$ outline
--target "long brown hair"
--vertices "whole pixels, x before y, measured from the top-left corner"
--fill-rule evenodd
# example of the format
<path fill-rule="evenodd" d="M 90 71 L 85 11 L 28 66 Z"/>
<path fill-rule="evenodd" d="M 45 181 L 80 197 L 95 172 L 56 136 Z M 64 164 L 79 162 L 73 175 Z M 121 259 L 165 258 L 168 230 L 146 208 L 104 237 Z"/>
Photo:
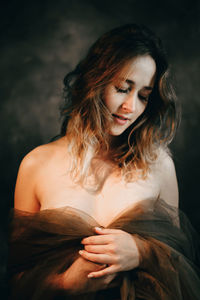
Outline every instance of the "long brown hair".
<path fill-rule="evenodd" d="M 68 149 L 72 155 L 71 168 L 73 176 L 79 183 L 84 184 L 90 173 L 93 159 L 101 153 L 107 153 L 110 159 L 124 176 L 127 181 L 133 180 L 136 169 L 142 171 L 143 178 L 146 176 L 151 162 L 155 160 L 157 156 L 155 150 L 161 146 L 166 147 L 171 142 L 178 124 L 178 115 L 176 105 L 176 97 L 168 77 L 169 69 L 166 54 L 160 39 L 147 27 L 134 24 L 129 24 L 110 31 L 101 36 L 91 47 L 85 58 L 78 64 L 74 70 L 65 76 L 64 81 L 64 88 L 65 102 L 61 109 L 61 113 L 63 120 L 61 131 L 62 136 L 67 135 Z M 120 136 L 114 147 L 109 144 L 109 133 L 108 129 L 112 119 L 111 115 L 103 101 L 102 96 L 105 86 L 109 83 L 116 77 L 127 62 L 137 56 L 150 55 L 154 60 L 156 64 L 156 78 L 154 87 L 145 110 L 139 118 L 127 129 Z"/>

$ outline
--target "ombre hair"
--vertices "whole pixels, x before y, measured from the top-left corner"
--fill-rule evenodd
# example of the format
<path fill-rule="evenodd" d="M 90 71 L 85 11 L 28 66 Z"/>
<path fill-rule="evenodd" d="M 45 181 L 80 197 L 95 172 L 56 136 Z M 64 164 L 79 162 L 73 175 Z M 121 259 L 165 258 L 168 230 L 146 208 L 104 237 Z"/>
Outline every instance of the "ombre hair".
<path fill-rule="evenodd" d="M 74 180 L 84 185 L 91 174 L 91 170 L 94 159 L 103 153 L 112 161 L 117 170 L 119 170 L 127 182 L 133 180 L 138 170 L 144 179 L 145 178 L 152 162 L 157 158 L 157 150 L 161 147 L 167 148 L 168 144 L 172 141 L 176 130 L 179 118 L 176 105 L 176 97 L 169 79 L 169 67 L 164 49 L 160 39 L 147 27 L 134 24 L 129 24 L 110 31 L 101 36 L 91 47 L 85 58 L 78 64 L 74 70 L 66 75 L 64 79 L 64 95 L 65 101 L 61 108 L 61 115 L 63 119 L 61 130 L 61 136 L 67 136 L 68 147 L 68 151 L 71 155 L 71 173 Z M 129 61 L 138 56 L 145 56 L 150 55 L 154 60 L 156 64 L 156 75 L 155 84 L 145 109 L 141 116 L 120 135 L 116 144 L 113 148 L 109 142 L 109 127 L 112 121 L 112 117 L 103 101 L 103 92 L 107 84 L 111 83 L 120 73 L 122 69 Z M 94 190 L 98 190 L 101 186 L 98 175 Z"/>

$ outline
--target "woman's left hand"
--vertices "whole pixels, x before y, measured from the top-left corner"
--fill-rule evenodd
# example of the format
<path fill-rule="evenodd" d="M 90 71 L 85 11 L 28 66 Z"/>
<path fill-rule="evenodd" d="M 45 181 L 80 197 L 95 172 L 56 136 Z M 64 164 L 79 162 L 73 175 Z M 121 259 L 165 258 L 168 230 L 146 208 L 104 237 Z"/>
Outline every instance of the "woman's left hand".
<path fill-rule="evenodd" d="M 84 244 L 84 249 L 79 252 L 81 256 L 87 260 L 97 263 L 104 264 L 108 266 L 102 270 L 88 274 L 89 278 L 93 277 L 96 278 L 122 271 L 127 271 L 138 267 L 139 263 L 139 252 L 135 242 L 134 237 L 130 234 L 122 230 L 116 229 L 107 229 L 95 227 L 95 231 L 98 235 L 91 236 L 83 239 L 80 243 Z"/>

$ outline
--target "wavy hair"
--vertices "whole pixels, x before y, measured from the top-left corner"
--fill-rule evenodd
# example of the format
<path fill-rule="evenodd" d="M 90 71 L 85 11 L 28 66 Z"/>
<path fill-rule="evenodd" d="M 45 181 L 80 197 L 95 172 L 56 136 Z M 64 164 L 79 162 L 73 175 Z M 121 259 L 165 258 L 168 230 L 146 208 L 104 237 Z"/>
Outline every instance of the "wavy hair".
<path fill-rule="evenodd" d="M 61 115 L 63 119 L 61 130 L 61 136 L 67 135 L 68 147 L 68 152 L 71 153 L 71 170 L 74 180 L 84 185 L 90 176 L 94 159 L 103 153 L 123 175 L 126 181 L 130 181 L 134 179 L 135 170 L 142 172 L 142 177 L 145 178 L 150 167 L 150 163 L 156 159 L 157 155 L 155 150 L 160 146 L 166 147 L 171 141 L 174 136 L 177 127 L 179 116 L 176 104 L 176 97 L 169 79 L 169 67 L 165 51 L 161 41 L 152 31 L 143 25 L 128 24 L 114 29 L 104 34 L 92 45 L 84 59 L 78 64 L 74 70 L 66 75 L 64 79 L 64 103 L 61 108 Z M 149 99 L 147 106 L 141 116 L 128 128 L 122 133 L 114 147 L 109 144 L 109 124 L 111 124 L 112 118 L 111 114 L 108 110 L 103 101 L 103 92 L 107 84 L 113 81 L 118 75 L 127 62 L 135 57 L 149 55 L 154 59 L 156 66 L 156 77 L 154 87 Z M 97 191 L 100 187 L 99 178 L 97 175 L 96 186 Z"/>

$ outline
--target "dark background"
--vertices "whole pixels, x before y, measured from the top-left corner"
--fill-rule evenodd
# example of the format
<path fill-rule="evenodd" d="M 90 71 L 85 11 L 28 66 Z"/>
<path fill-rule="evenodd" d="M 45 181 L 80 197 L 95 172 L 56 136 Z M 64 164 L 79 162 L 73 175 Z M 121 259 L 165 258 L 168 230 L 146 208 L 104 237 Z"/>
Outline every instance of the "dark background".
<path fill-rule="evenodd" d="M 103 33 L 114 27 L 128 23 L 142 23 L 148 26 L 160 36 L 166 46 L 172 68 L 177 95 L 182 108 L 182 122 L 176 137 L 171 147 L 177 172 L 180 192 L 180 207 L 185 211 L 195 228 L 200 231 L 199 169 L 200 165 L 199 153 L 200 149 L 199 131 L 200 91 L 199 77 L 200 69 L 200 1 L 196 0 L 185 1 L 175 0 L 161 1 L 149 0 L 143 1 L 127 0 L 119 1 L 101 0 L 49 1 L 45 0 L 25 1 L 20 0 L 1 2 L 0 11 L 0 29 L 1 35 L 0 58 L 0 86 L 1 152 L 2 156 L 1 169 L 1 201 L 0 212 L 2 227 L 2 244 L 0 277 L 5 272 L 6 244 L 6 227 L 9 208 L 13 205 L 13 195 L 17 172 L 20 162 L 25 155 L 36 146 L 46 143 L 59 132 L 60 124 L 58 107 L 62 101 L 62 81 L 65 74 L 71 70 L 84 55 L 91 44 Z"/>

